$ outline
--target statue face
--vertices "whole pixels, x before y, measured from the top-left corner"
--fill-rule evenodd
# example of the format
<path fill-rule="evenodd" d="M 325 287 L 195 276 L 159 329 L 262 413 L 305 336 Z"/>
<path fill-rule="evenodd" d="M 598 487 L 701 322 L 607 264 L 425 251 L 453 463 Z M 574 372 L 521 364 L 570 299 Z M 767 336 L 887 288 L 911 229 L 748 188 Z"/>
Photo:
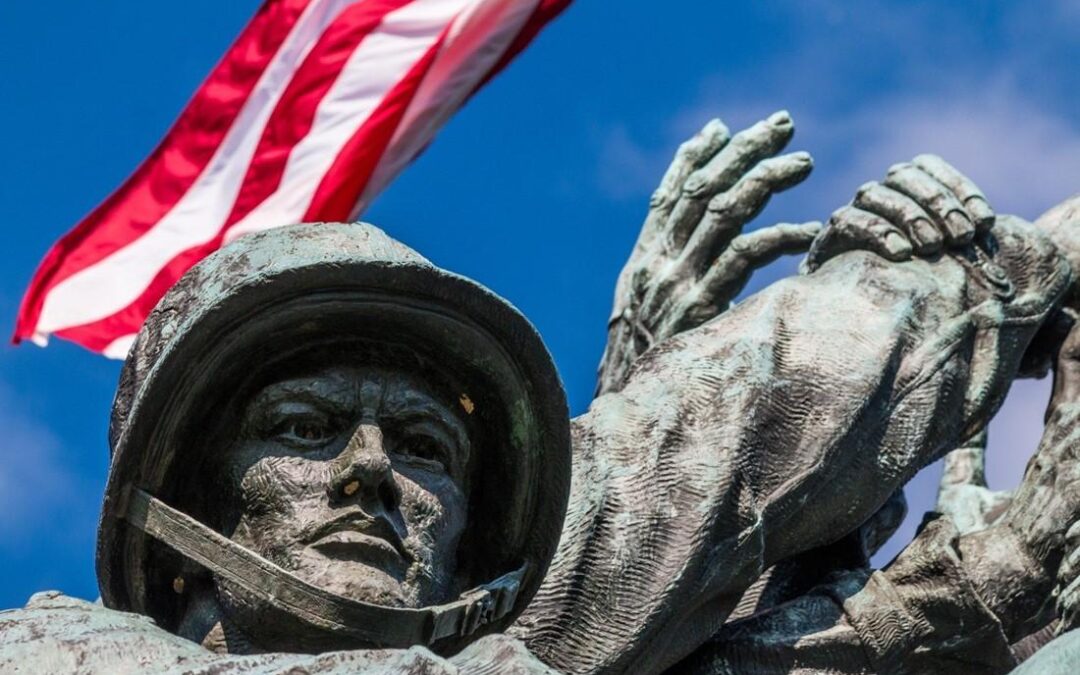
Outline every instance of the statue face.
<path fill-rule="evenodd" d="M 390 606 L 416 607 L 443 602 L 460 593 L 455 577 L 458 542 L 466 521 L 469 438 L 454 409 L 441 402 L 420 380 L 386 369 L 334 367 L 303 377 L 282 381 L 263 388 L 245 407 L 241 431 L 223 456 L 229 490 L 228 507 L 236 526 L 230 538 L 319 587 L 353 599 Z"/>

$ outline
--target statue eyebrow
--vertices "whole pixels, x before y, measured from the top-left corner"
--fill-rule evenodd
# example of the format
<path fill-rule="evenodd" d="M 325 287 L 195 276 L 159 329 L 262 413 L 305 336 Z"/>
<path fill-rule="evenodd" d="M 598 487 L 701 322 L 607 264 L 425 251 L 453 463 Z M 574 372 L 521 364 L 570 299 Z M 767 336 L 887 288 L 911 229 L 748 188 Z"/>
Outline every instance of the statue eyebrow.
<path fill-rule="evenodd" d="M 269 385 L 259 392 L 248 406 L 249 411 L 255 407 L 263 407 L 287 401 L 293 401 L 306 403 L 319 407 L 330 407 L 335 414 L 346 414 L 351 410 L 352 393 L 348 386 L 336 387 L 326 394 L 317 393 L 310 388 L 314 380 L 292 380 Z"/>
<path fill-rule="evenodd" d="M 470 448 L 468 435 L 465 427 L 452 410 L 426 393 L 407 389 L 409 395 L 401 396 L 401 390 L 394 391 L 397 387 L 390 387 L 384 396 L 383 407 L 383 414 L 399 423 L 408 423 L 418 421 L 430 422 L 441 428 L 458 447 L 459 451 L 468 452 Z"/>
<path fill-rule="evenodd" d="M 466 469 L 469 464 L 472 449 L 464 426 L 451 410 L 435 401 L 422 399 L 411 401 L 395 409 L 387 409 L 384 413 L 398 424 L 408 425 L 415 424 L 419 427 L 425 426 L 452 443 L 454 447 L 450 459 L 451 466 L 447 467 L 452 475 L 458 476 L 467 482 Z"/>
<path fill-rule="evenodd" d="M 451 439 L 463 450 L 469 449 L 468 436 L 464 426 L 451 411 L 444 406 L 434 401 L 428 400 L 413 400 L 399 407 L 392 407 L 386 410 L 387 416 L 399 422 L 406 422 L 421 421 L 434 423 L 448 433 Z"/>

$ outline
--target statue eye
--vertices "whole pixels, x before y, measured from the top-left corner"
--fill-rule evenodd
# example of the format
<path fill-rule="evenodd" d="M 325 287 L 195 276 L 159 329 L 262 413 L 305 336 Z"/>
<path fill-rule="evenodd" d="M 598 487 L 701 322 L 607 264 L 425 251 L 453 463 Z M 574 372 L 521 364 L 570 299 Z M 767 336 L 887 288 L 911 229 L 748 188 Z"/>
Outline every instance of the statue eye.
<path fill-rule="evenodd" d="M 314 421 L 306 420 L 293 423 L 291 430 L 293 436 L 306 441 L 318 441 L 326 439 L 329 435 L 325 425 Z"/>
<path fill-rule="evenodd" d="M 440 442 L 430 436 L 422 435 L 415 435 L 406 438 L 400 445 L 400 454 L 415 460 L 420 460 L 423 464 L 437 465 L 441 469 L 445 467 L 445 451 Z"/>
<path fill-rule="evenodd" d="M 284 443 L 309 447 L 321 445 L 331 440 L 336 434 L 329 421 L 320 417 L 304 416 L 284 420 L 273 429 L 272 437 Z"/>

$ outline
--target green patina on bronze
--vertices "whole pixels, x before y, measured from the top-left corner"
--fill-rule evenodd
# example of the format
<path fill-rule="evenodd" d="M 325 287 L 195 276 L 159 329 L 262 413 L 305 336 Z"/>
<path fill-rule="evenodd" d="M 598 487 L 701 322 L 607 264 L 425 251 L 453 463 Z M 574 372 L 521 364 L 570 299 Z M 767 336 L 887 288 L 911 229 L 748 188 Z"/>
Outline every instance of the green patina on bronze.
<path fill-rule="evenodd" d="M 571 421 L 554 363 L 532 325 L 508 303 L 474 282 L 441 269 L 376 228 L 361 224 L 299 224 L 241 238 L 193 268 L 150 315 L 122 372 L 110 429 L 112 461 L 99 534 L 98 569 L 104 606 L 41 593 L 24 608 L 0 613 L 0 670 L 157 673 L 365 673 L 395 675 L 598 673 L 1004 673 L 1035 652 L 1020 672 L 1067 672 L 1077 653 L 1076 632 L 1050 640 L 1080 624 L 1080 440 L 1080 329 L 1075 329 L 1080 226 L 1076 199 L 1033 223 L 995 213 L 977 186 L 938 157 L 922 155 L 864 186 L 825 223 L 783 224 L 743 232 L 772 196 L 803 181 L 813 166 L 807 153 L 782 154 L 795 129 L 782 111 L 734 136 L 717 120 L 682 146 L 652 199 L 639 240 L 619 278 L 594 403 Z M 1043 442 L 1015 492 L 991 492 L 984 481 L 985 431 L 1014 379 L 1051 371 L 1056 379 Z M 868 561 L 904 518 L 903 485 L 922 468 L 945 456 L 938 507 L 900 556 L 880 571 Z M 785 253 L 808 252 L 801 273 L 734 303 L 753 271 Z"/>

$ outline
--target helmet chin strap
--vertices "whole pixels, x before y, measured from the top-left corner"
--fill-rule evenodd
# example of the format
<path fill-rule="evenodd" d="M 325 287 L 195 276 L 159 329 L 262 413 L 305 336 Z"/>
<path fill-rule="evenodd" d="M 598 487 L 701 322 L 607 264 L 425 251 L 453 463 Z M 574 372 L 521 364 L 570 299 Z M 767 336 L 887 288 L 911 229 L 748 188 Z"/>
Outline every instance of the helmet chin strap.
<path fill-rule="evenodd" d="M 392 608 L 354 600 L 316 587 L 134 486 L 129 486 L 122 513 L 127 522 L 244 591 L 316 628 L 354 637 L 373 646 L 394 647 L 427 646 L 447 637 L 467 637 L 482 626 L 506 616 L 514 606 L 528 564 L 491 582 L 465 592 L 454 602 L 417 609 Z"/>

